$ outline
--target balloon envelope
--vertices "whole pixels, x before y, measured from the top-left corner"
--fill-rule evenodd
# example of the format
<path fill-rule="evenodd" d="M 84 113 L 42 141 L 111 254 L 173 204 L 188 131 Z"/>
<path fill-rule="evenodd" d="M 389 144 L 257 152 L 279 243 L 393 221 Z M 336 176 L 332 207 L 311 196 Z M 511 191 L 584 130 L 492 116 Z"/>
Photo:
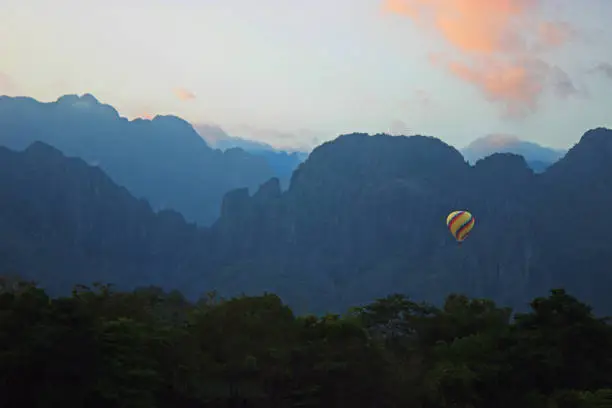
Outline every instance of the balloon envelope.
<path fill-rule="evenodd" d="M 470 212 L 463 210 L 458 210 L 450 213 L 447 217 L 447 226 L 449 230 L 455 239 L 459 242 L 465 240 L 474 226 L 475 220 L 473 216 Z"/>

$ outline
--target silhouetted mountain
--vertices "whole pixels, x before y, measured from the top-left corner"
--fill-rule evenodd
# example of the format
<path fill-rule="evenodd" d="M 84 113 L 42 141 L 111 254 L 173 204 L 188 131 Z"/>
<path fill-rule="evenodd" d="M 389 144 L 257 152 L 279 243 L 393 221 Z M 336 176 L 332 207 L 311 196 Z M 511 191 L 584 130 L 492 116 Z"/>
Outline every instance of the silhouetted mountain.
<path fill-rule="evenodd" d="M 284 189 L 288 188 L 289 181 L 293 172 L 297 167 L 301 163 L 308 157 L 308 153 L 300 151 L 287 151 L 279 150 L 268 144 L 261 142 L 249 140 L 229 135 L 219 127 L 201 124 L 194 126 L 200 135 L 205 139 L 209 146 L 223 150 L 234 148 L 240 148 L 252 154 L 264 157 L 274 172 L 275 176 L 279 178 L 281 184 Z"/>
<path fill-rule="evenodd" d="M 560 159 L 566 152 L 563 150 L 548 148 L 532 142 L 523 141 L 513 136 L 501 135 L 490 135 L 474 141 L 462 150 L 462 154 L 470 163 L 474 163 L 478 160 L 495 153 L 511 153 L 523 156 L 531 168 L 538 173 L 542 172 L 553 163 Z"/>
<path fill-rule="evenodd" d="M 152 210 L 115 185 L 98 170 L 37 144 L 23 153 L 3 151 L 0 158 L 1 190 L 0 217 L 2 234 L 0 266 L 65 288 L 71 283 L 101 280 L 136 286 L 152 281 L 166 288 L 180 288 L 190 296 L 215 288 L 223 295 L 276 292 L 299 312 L 341 311 L 348 306 L 363 303 L 390 293 L 405 293 L 418 300 L 439 302 L 450 292 L 461 292 L 474 297 L 488 297 L 522 311 L 532 297 L 545 294 L 549 288 L 562 286 L 591 303 L 597 312 L 612 313 L 610 265 L 612 261 L 612 246 L 608 236 L 612 226 L 612 189 L 612 129 L 595 129 L 586 133 L 575 147 L 542 174 L 534 174 L 522 156 L 508 153 L 495 153 L 470 166 L 456 149 L 430 136 L 396 137 L 359 134 L 344 135 L 315 149 L 293 174 L 290 188 L 283 193 L 278 179 L 270 179 L 252 196 L 245 187 L 225 194 L 219 220 L 210 228 L 197 229 L 173 213 L 154 214 Z M 456 209 L 469 209 L 476 217 L 476 226 L 468 239 L 460 246 L 453 240 L 444 223 L 448 213 Z"/>
<path fill-rule="evenodd" d="M 612 276 L 610 269 L 612 258 L 612 245 L 609 234 L 612 227 L 612 218 L 609 212 L 612 202 L 612 129 L 596 128 L 585 133 L 578 144 L 568 151 L 565 157 L 550 167 L 541 177 L 541 181 L 538 185 L 542 199 L 538 201 L 537 216 L 534 221 L 534 235 L 539 237 L 539 246 L 542 252 L 543 265 L 541 269 L 553 274 L 546 277 L 548 281 L 566 285 L 581 295 L 597 299 L 597 306 L 610 305 L 609 294 L 612 287 Z M 608 307 L 607 313 L 612 312 Z"/>
<path fill-rule="evenodd" d="M 254 188 L 274 175 L 273 170 L 262 157 L 255 156 L 240 149 L 229 149 L 224 152 L 211 149 L 190 124 L 174 116 L 158 116 L 151 120 L 138 119 L 133 121 L 120 117 L 115 109 L 99 102 L 92 95 L 86 94 L 80 97 L 75 95 L 63 96 L 53 103 L 42 103 L 30 98 L 0 97 L 0 144 L 13 149 L 22 150 L 35 141 L 42 141 L 59 149 L 67 155 L 79 157 L 91 164 L 98 165 L 117 183 L 124 186 L 137 197 L 145 197 L 155 209 L 171 208 L 179 211 L 188 219 L 203 224 L 209 224 L 217 218 L 222 197 L 230 189 L 243 187 Z"/>
<path fill-rule="evenodd" d="M 132 287 L 150 282 L 167 287 L 188 287 L 183 280 L 196 273 L 201 276 L 205 271 L 203 260 L 207 258 L 207 236 L 205 230 L 200 230 L 193 224 L 187 224 L 179 213 L 166 210 L 155 214 L 146 201 L 135 199 L 125 188 L 117 186 L 100 168 L 89 166 L 81 159 L 67 158 L 55 148 L 40 142 L 36 142 L 22 152 L 14 152 L 0 146 L 0 256 L 0 270 L 4 273 L 18 273 L 37 280 L 54 292 L 68 290 L 77 282 L 111 281 L 122 287 Z"/>
<path fill-rule="evenodd" d="M 527 299 L 566 282 L 572 290 L 590 299 L 597 308 L 612 311 L 612 303 L 603 292 L 612 286 L 607 272 L 612 246 L 605 237 L 612 226 L 612 218 L 607 211 L 612 205 L 612 138 L 610 130 L 598 129 L 587 133 L 575 148 L 543 175 L 535 175 L 522 156 L 506 153 L 493 154 L 470 167 L 458 151 L 436 139 L 419 136 L 409 137 L 370 136 L 357 134 L 343 136 L 316 149 L 294 174 L 289 191 L 280 196 L 274 195 L 264 204 L 257 194 L 250 198 L 245 190 L 228 194 L 224 203 L 223 215 L 214 227 L 216 253 L 223 254 L 222 248 L 233 248 L 232 260 L 227 253 L 220 261 L 231 272 L 236 291 L 248 287 L 262 288 L 263 282 L 275 282 L 265 287 L 303 306 L 323 310 L 366 301 L 394 291 L 406 292 L 420 299 L 439 300 L 445 293 L 457 291 L 476 296 L 490 296 L 506 304 L 522 307 Z M 461 247 L 454 243 L 444 224 L 445 217 L 451 210 L 463 208 L 471 210 L 476 218 L 476 229 Z M 239 272 L 243 265 L 251 265 L 250 271 Z M 595 191 L 589 180 L 599 180 Z"/>

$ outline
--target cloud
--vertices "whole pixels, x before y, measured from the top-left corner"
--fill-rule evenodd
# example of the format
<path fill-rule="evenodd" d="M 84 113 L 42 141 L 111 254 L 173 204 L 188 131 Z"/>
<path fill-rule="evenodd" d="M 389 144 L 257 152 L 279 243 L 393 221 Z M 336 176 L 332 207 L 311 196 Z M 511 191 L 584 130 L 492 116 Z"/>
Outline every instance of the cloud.
<path fill-rule="evenodd" d="M 493 148 L 501 148 L 513 144 L 520 142 L 519 138 L 515 135 L 511 134 L 499 133 L 494 133 L 486 136 L 471 143 L 475 146 L 479 144 L 489 146 Z"/>
<path fill-rule="evenodd" d="M 602 73 L 607 77 L 611 79 L 612 79 L 612 64 L 610 63 L 605 62 L 599 64 L 595 67 L 594 71 L 601 73 Z"/>
<path fill-rule="evenodd" d="M 196 99 L 196 95 L 192 92 L 184 88 L 176 88 L 174 91 L 175 96 L 179 99 L 183 101 L 188 101 Z"/>
<path fill-rule="evenodd" d="M 134 119 L 140 119 L 151 120 L 155 118 L 156 114 L 151 112 L 153 111 L 152 110 L 147 108 L 142 108 L 144 109 L 139 109 L 135 111 L 136 113 L 131 116 Z"/>
<path fill-rule="evenodd" d="M 300 129 L 292 132 L 273 129 L 256 127 L 251 125 L 242 124 L 231 126 L 226 126 L 229 133 L 238 137 L 266 143 L 271 145 L 278 149 L 289 150 L 295 150 L 308 151 L 328 138 L 320 132 L 309 129 Z"/>
<path fill-rule="evenodd" d="M 567 98 L 571 96 L 577 95 L 584 92 L 579 91 L 576 87 L 567 73 L 558 67 L 554 67 L 551 74 L 553 79 L 553 85 L 555 93 L 558 97 L 563 98 Z"/>
<path fill-rule="evenodd" d="M 544 53 L 567 44 L 578 35 L 569 23 L 554 21 L 543 21 L 536 16 L 541 0 L 384 0 L 383 6 L 385 11 L 410 18 L 419 29 L 436 33 L 452 48 L 451 53 L 429 55 L 431 62 L 446 69 L 455 76 L 479 89 L 489 101 L 502 104 L 504 116 L 521 117 L 536 111 L 541 95 L 550 87 L 558 97 L 566 97 L 577 92 L 569 76 L 558 67 L 548 64 L 543 58 Z"/>
<path fill-rule="evenodd" d="M 425 107 L 423 108 L 430 107 L 433 103 L 433 101 L 431 95 L 426 91 L 421 89 L 417 89 L 415 92 L 415 97 L 416 101 L 420 107 Z"/>
<path fill-rule="evenodd" d="M 445 67 L 455 76 L 477 87 L 489 101 L 502 103 L 504 116 L 511 118 L 516 118 L 525 116 L 537 110 L 539 97 L 544 90 L 552 68 L 542 60 L 526 56 L 511 61 L 494 58 L 484 58 L 479 61 L 465 62 L 438 58 L 437 62 Z"/>
<path fill-rule="evenodd" d="M 542 50 L 553 47 L 559 47 L 569 42 L 577 37 L 577 32 L 571 25 L 566 22 L 543 22 L 539 24 L 538 31 L 539 48 Z"/>
<path fill-rule="evenodd" d="M 398 106 L 399 109 L 413 113 L 419 111 L 424 112 L 436 106 L 435 100 L 434 100 L 429 92 L 423 89 L 415 89 L 406 98 L 402 99 Z M 414 128 L 409 130 L 414 131 Z"/>

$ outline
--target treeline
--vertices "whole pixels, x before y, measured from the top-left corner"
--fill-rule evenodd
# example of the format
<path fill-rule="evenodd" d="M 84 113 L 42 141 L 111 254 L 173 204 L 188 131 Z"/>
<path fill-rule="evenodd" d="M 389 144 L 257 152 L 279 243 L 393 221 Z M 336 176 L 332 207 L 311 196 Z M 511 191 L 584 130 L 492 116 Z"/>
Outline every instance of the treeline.
<path fill-rule="evenodd" d="M 279 407 L 544 408 L 612 408 L 612 325 L 593 315 L 590 308 L 562 290 L 553 290 L 548 297 L 533 300 L 530 313 L 515 315 L 487 300 L 450 295 L 442 307 L 413 302 L 401 295 L 393 295 L 342 315 L 297 316 L 274 295 L 220 299 L 213 292 L 192 304 L 179 293 L 150 288 L 130 292 L 114 292 L 110 286 L 76 287 L 71 297 L 52 298 L 34 284 L 4 280 L 0 291 L 0 407 L 33 407 L 173 407 Z"/>

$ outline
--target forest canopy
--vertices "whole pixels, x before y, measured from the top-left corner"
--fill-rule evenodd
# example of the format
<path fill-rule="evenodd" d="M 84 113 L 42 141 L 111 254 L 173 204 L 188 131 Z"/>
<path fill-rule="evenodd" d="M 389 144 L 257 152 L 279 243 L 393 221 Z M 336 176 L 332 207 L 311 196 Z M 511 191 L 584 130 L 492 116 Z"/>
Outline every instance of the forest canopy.
<path fill-rule="evenodd" d="M 33 283 L 4 279 L 0 291 L 0 406 L 7 407 L 372 407 L 473 408 L 612 407 L 612 325 L 592 313 L 591 308 L 563 290 L 552 290 L 548 297 L 533 299 L 529 313 L 515 314 L 489 300 L 450 294 L 441 307 L 413 301 L 397 293 L 341 315 L 297 316 L 274 294 L 223 299 L 210 292 L 196 302 L 189 302 L 180 292 L 166 292 L 154 286 L 129 292 L 114 291 L 110 285 L 76 286 L 71 296 L 52 298 Z"/>

